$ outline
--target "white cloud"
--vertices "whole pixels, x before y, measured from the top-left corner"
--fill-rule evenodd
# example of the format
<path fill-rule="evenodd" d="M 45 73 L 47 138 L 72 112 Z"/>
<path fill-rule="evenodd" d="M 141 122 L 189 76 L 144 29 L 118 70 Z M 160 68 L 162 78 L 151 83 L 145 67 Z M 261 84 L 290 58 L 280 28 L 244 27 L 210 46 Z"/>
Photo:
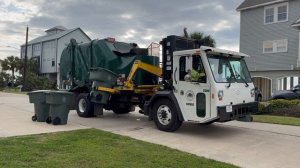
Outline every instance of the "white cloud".
<path fill-rule="evenodd" d="M 218 10 L 224 10 L 224 6 L 220 4 L 219 4 L 215 6 L 215 9 Z"/>
<path fill-rule="evenodd" d="M 191 6 L 185 7 L 182 8 L 183 11 L 196 10 L 200 10 L 210 8 L 215 6 L 219 4 L 215 2 L 209 2 L 211 3 L 206 2 L 204 3 L 200 3 L 200 5 Z"/>
<path fill-rule="evenodd" d="M 238 44 L 228 45 L 225 44 L 225 45 L 218 46 L 218 48 L 227 50 L 239 52 L 239 45 Z"/>
<path fill-rule="evenodd" d="M 215 32 L 217 32 L 232 28 L 232 23 L 227 20 L 222 20 L 216 23 L 216 24 L 212 26 L 212 30 Z"/>
<path fill-rule="evenodd" d="M 199 25 L 198 23 L 196 27 L 201 28 L 205 26 L 203 23 L 199 23 Z"/>
<path fill-rule="evenodd" d="M 152 40 L 153 36 L 152 35 L 149 35 L 142 38 L 145 40 Z"/>
<path fill-rule="evenodd" d="M 120 37 L 126 39 L 127 39 L 135 37 L 135 35 L 137 32 L 133 29 L 129 30 L 125 33 L 126 34 Z"/>
<path fill-rule="evenodd" d="M 38 4 L 33 2 L 29 3 L 26 1 L 7 0 L 5 1 L 3 1 L 0 5 L 0 21 L 22 22 L 28 22 L 30 19 L 32 17 L 38 13 L 39 9 L 39 8 Z"/>
<path fill-rule="evenodd" d="M 123 14 L 122 13 L 121 18 L 126 19 L 132 19 L 133 16 L 130 14 Z"/>

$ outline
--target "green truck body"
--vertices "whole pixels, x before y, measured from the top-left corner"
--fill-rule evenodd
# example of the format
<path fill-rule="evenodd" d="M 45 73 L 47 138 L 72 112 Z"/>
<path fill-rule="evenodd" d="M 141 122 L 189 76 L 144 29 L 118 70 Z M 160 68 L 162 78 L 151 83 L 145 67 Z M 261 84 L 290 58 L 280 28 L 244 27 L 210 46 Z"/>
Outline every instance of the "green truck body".
<path fill-rule="evenodd" d="M 94 40 L 88 43 L 77 44 L 75 40 L 71 40 L 70 44 L 64 49 L 61 56 L 60 65 L 60 77 L 62 84 L 62 88 L 72 89 L 91 85 L 91 81 L 89 79 L 89 73 L 91 69 L 98 68 L 103 68 L 111 71 L 117 75 L 123 74 L 126 78 L 130 71 L 135 60 L 142 60 L 142 61 L 152 65 L 159 66 L 159 57 L 153 56 L 149 56 L 146 49 L 142 49 L 138 48 L 136 44 L 132 43 L 127 43 L 112 41 L 105 39 L 99 40 Z M 144 85 L 157 84 L 158 78 L 155 76 L 146 72 L 141 71 L 136 74 L 135 81 L 137 85 Z"/>

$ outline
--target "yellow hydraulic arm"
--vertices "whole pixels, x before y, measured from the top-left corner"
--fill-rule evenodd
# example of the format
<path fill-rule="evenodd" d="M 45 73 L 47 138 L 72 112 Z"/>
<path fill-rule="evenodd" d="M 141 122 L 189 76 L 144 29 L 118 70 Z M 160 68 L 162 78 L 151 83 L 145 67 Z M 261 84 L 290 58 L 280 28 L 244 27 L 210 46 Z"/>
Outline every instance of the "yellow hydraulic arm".
<path fill-rule="evenodd" d="M 150 64 L 145 63 L 139 60 L 136 60 L 133 65 L 130 72 L 128 77 L 124 84 L 124 86 L 131 90 L 135 89 L 134 88 L 133 79 L 135 75 L 136 74 L 138 69 L 141 69 L 145 71 L 155 75 L 159 77 L 162 75 L 162 69 L 160 67 L 154 66 Z"/>
<path fill-rule="evenodd" d="M 126 81 L 124 83 L 124 87 L 117 87 L 113 88 L 99 87 L 95 88 L 99 91 L 102 91 L 111 93 L 112 94 L 117 93 L 122 90 L 124 90 L 128 91 L 128 90 L 136 92 L 134 93 L 145 94 L 153 94 L 154 88 L 159 88 L 159 85 L 143 85 L 137 86 L 135 87 L 133 83 L 133 79 L 138 70 L 141 69 L 145 71 L 155 75 L 159 77 L 162 75 L 162 70 L 160 67 L 154 66 L 150 64 L 144 63 L 142 61 L 138 60 L 136 60 L 133 65 L 129 74 Z"/>

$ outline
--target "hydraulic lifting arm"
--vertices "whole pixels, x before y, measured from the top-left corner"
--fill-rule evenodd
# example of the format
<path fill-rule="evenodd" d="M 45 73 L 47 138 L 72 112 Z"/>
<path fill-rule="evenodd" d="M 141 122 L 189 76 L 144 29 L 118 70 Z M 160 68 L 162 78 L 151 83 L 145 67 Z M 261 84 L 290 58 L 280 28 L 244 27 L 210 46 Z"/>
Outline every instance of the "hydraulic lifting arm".
<path fill-rule="evenodd" d="M 124 86 L 131 90 L 135 89 L 134 88 L 133 79 L 139 68 L 143 70 L 159 77 L 161 77 L 162 73 L 162 69 L 159 67 L 155 66 L 145 63 L 139 60 L 136 60 L 133 65 L 128 77 L 124 84 Z"/>
<path fill-rule="evenodd" d="M 159 85 L 143 85 L 135 86 L 133 83 L 133 79 L 139 69 L 141 69 L 156 76 L 161 77 L 162 73 L 162 69 L 160 67 L 154 66 L 150 64 L 144 63 L 142 61 L 138 60 L 136 60 L 133 65 L 127 79 L 124 83 L 124 87 L 117 87 L 113 88 L 99 87 L 95 88 L 99 91 L 102 91 L 111 93 L 112 94 L 117 93 L 122 90 L 124 91 L 124 90 L 128 91 L 129 90 L 139 94 L 146 94 L 150 95 L 154 93 L 154 89 L 157 88 L 159 88 Z"/>

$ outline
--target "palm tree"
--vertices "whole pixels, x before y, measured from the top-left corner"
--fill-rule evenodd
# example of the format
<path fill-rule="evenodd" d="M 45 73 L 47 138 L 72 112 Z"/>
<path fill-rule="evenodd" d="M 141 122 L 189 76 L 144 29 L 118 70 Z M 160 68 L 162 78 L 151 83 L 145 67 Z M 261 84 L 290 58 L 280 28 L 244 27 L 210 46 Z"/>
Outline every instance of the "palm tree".
<path fill-rule="evenodd" d="M 2 61 L 1 62 L 2 69 L 5 71 L 8 70 L 12 72 L 12 78 L 14 81 L 15 77 L 15 72 L 18 71 L 18 67 L 20 63 L 20 59 L 18 57 L 10 56 L 8 57 Z"/>
<path fill-rule="evenodd" d="M 0 72 L 0 88 L 3 87 L 5 87 L 9 81 L 9 74 L 8 74 L 4 72 Z"/>
<path fill-rule="evenodd" d="M 203 45 L 213 47 L 217 46 L 216 45 L 215 39 L 210 35 L 206 35 L 202 32 L 197 31 L 192 33 L 189 35 L 187 32 L 187 28 L 184 28 L 184 37 L 191 38 L 197 40 Z"/>

